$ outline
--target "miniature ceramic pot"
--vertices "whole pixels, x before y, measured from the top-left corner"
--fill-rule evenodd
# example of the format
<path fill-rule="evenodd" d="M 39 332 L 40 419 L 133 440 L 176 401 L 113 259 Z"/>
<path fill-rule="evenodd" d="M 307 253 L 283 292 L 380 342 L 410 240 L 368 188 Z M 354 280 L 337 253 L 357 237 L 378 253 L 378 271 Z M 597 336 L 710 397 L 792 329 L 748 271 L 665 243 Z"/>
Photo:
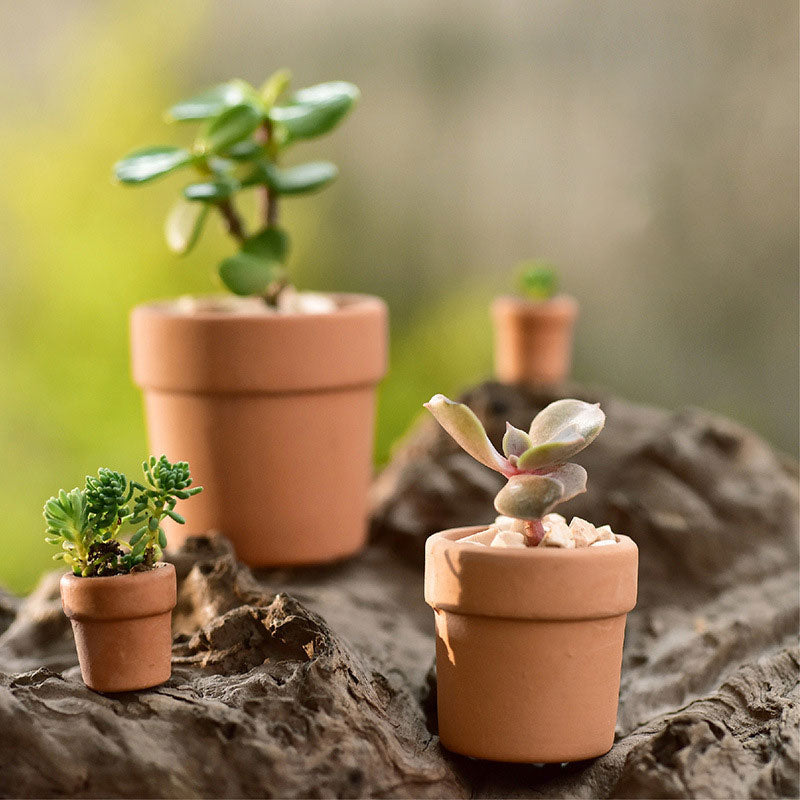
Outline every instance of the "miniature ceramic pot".
<path fill-rule="evenodd" d="M 619 535 L 617 545 L 576 549 L 546 548 L 498 548 L 475 544 L 456 544 L 456 540 L 483 530 L 486 526 L 446 530 L 430 537 L 426 542 L 425 600 L 435 611 L 439 733 L 443 746 L 457 753 L 483 759 L 526 763 L 563 762 L 586 759 L 607 753 L 614 741 L 626 614 L 636 605 L 638 550 L 630 538 Z"/>
<path fill-rule="evenodd" d="M 176 574 L 173 565 L 160 562 L 154 569 L 122 575 L 103 577 L 79 577 L 69 573 L 61 577 L 60 588 L 64 612 L 71 622 L 83 679 L 88 687 L 100 692 L 117 692 L 139 690 L 159 685 L 169 679 L 171 672 L 171 613 L 176 604 Z"/>
<path fill-rule="evenodd" d="M 538 302 L 511 296 L 503 296 L 495 299 L 491 308 L 495 335 L 495 370 L 498 380 L 504 383 L 555 384 L 560 383 L 568 377 L 571 368 L 573 331 L 578 311 L 577 301 L 572 297 L 561 295 L 546 301 Z"/>
<path fill-rule="evenodd" d="M 189 462 L 194 482 L 205 490 L 176 509 L 186 517 L 186 526 L 168 525 L 170 545 L 180 544 L 188 535 L 219 530 L 231 540 L 240 559 L 253 567 L 323 563 L 356 554 L 366 542 L 368 486 L 371 480 L 377 383 L 385 373 L 387 360 L 387 308 L 381 299 L 362 295 L 332 295 L 338 306 L 334 312 L 310 314 L 273 314 L 247 310 L 181 311 L 174 301 L 137 306 L 131 319 L 133 377 L 144 393 L 150 452 Z"/>

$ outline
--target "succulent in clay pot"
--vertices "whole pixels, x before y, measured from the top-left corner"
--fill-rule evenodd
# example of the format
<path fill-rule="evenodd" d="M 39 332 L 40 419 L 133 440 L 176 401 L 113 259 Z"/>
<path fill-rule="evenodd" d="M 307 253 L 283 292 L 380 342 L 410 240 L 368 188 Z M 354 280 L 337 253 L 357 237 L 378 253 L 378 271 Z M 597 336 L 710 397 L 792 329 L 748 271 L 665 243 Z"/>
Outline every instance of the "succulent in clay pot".
<path fill-rule="evenodd" d="M 232 294 L 146 303 L 135 308 L 130 319 L 133 379 L 143 389 L 150 449 L 189 459 L 206 492 L 188 511 L 185 533 L 168 520 L 166 529 L 180 542 L 187 534 L 220 530 L 230 538 L 240 558 L 254 567 L 328 562 L 357 553 L 366 541 L 367 495 L 371 472 L 377 384 L 387 369 L 387 308 L 381 299 L 365 295 L 299 291 L 292 285 L 289 267 L 290 239 L 278 212 L 285 201 L 322 190 L 338 176 L 338 168 L 328 160 L 286 164 L 301 143 L 331 132 L 352 110 L 360 94 L 352 83 L 332 81 L 289 92 L 290 72 L 279 70 L 258 87 L 236 78 L 174 104 L 167 112 L 168 122 L 199 126 L 189 146 L 157 145 L 134 150 L 114 166 L 118 181 L 133 187 L 185 170 L 192 174 L 166 221 L 167 244 L 181 256 L 196 247 L 209 217 L 218 216 L 236 247 L 215 269 L 220 284 Z M 242 200 L 255 193 L 258 215 L 248 219 Z"/>
<path fill-rule="evenodd" d="M 71 622 L 84 683 L 98 692 L 117 692 L 148 688 L 165 682 L 171 675 L 171 612 L 176 603 L 176 579 L 174 567 L 160 560 L 167 541 L 162 522 L 167 517 L 180 524 L 184 521 L 175 505 L 201 492 L 203 487 L 193 487 L 187 462 L 171 463 L 163 456 L 143 462 L 144 482 L 129 481 L 124 474 L 103 467 L 96 476 L 87 476 L 85 487 L 60 492 L 45 503 L 44 515 L 47 526 L 46 541 L 60 548 L 54 559 L 64 562 L 71 570 L 61 578 L 60 588 L 64 612 Z"/>
<path fill-rule="evenodd" d="M 552 508 L 586 489 L 587 471 L 569 460 L 592 442 L 602 430 L 606 418 L 599 406 L 572 399 L 556 400 L 537 415 L 526 432 L 508 424 L 500 453 L 491 443 L 480 420 L 468 407 L 437 394 L 426 406 L 461 447 L 481 463 L 509 479 L 494 500 L 499 515 L 493 524 L 436 532 L 426 543 L 425 600 L 435 610 L 439 727 L 443 746 L 465 755 L 493 760 L 524 762 L 563 762 L 590 758 L 607 752 L 613 744 L 626 616 L 636 601 L 638 558 L 637 547 L 629 538 L 575 517 L 570 524 Z"/>
<path fill-rule="evenodd" d="M 522 262 L 517 269 L 517 294 L 498 296 L 492 304 L 491 312 L 494 326 L 495 348 L 495 372 L 500 382 L 531 384 L 559 384 L 568 377 L 571 366 L 573 331 L 578 312 L 578 302 L 572 297 L 558 292 L 558 278 L 553 266 L 541 259 Z"/>

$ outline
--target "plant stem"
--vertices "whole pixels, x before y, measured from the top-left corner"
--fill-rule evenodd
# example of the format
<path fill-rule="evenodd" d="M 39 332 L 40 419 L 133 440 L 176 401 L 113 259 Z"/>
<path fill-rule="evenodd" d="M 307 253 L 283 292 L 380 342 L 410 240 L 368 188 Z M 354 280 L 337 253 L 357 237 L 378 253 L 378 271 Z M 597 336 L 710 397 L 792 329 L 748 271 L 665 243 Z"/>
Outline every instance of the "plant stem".
<path fill-rule="evenodd" d="M 533 547 L 538 546 L 544 535 L 545 531 L 541 520 L 526 520 L 524 523 L 524 533 L 527 547 Z"/>
<path fill-rule="evenodd" d="M 262 214 L 265 227 L 273 227 L 277 224 L 278 216 L 278 199 L 276 194 L 266 185 L 260 188 L 262 204 Z M 272 130 L 270 120 L 265 120 L 261 127 L 257 130 L 256 134 L 257 140 L 263 144 L 268 157 L 275 163 L 276 159 L 271 151 Z"/>
<path fill-rule="evenodd" d="M 233 204 L 230 200 L 225 200 L 218 203 L 217 206 L 225 222 L 229 234 L 239 241 L 243 241 L 246 237 L 242 220 L 235 208 Z"/>

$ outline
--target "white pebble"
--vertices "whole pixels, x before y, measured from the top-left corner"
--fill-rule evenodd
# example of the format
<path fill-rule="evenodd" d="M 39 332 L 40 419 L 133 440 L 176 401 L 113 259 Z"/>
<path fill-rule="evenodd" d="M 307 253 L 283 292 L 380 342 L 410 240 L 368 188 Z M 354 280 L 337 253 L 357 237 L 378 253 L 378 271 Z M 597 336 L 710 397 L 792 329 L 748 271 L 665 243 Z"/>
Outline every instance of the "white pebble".
<path fill-rule="evenodd" d="M 589 546 L 594 547 L 603 546 L 617 544 L 616 540 L 602 539 L 604 540 L 597 540 Z"/>
<path fill-rule="evenodd" d="M 572 537 L 576 547 L 583 547 L 590 546 L 597 538 L 597 532 L 593 524 L 579 517 L 574 517 L 569 526 Z"/>
<path fill-rule="evenodd" d="M 500 530 L 495 536 L 491 543 L 491 547 L 502 547 L 507 548 L 522 547 L 526 547 L 525 536 L 521 533 L 516 531 Z"/>
<path fill-rule="evenodd" d="M 570 529 L 562 517 L 560 520 L 549 520 L 543 523 L 545 533 L 539 545 L 545 547 L 558 547 L 568 549 L 575 548 L 575 543 L 572 537 Z"/>
<path fill-rule="evenodd" d="M 596 529 L 597 533 L 597 540 L 600 541 L 604 540 L 607 541 L 616 542 L 616 538 L 612 530 L 609 525 L 604 525 Z"/>
<path fill-rule="evenodd" d="M 463 543 L 472 543 L 484 545 L 490 545 L 497 532 L 493 526 L 484 530 L 458 540 Z"/>

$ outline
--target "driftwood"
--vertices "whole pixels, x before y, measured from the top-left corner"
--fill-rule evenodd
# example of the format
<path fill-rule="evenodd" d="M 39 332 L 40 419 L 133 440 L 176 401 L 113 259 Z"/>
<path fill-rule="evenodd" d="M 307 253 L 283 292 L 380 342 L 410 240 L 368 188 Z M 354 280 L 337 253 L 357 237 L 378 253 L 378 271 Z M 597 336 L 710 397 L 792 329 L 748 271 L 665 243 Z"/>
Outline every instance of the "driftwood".
<path fill-rule="evenodd" d="M 744 428 L 695 409 L 673 415 L 572 386 L 572 396 L 601 400 L 608 417 L 607 430 L 578 459 L 590 472 L 589 490 L 563 509 L 632 536 L 640 546 L 640 603 L 628 621 L 616 745 L 597 760 L 561 766 L 520 766 L 473 761 L 443 752 L 435 735 L 432 614 L 422 600 L 422 546 L 426 535 L 442 528 L 492 519 L 491 499 L 499 484 L 495 475 L 460 453 L 432 422 L 423 424 L 405 442 L 375 485 L 373 542 L 361 557 L 332 567 L 252 573 L 238 564 L 224 539 L 193 539 L 173 557 L 179 576 L 179 602 L 174 618 L 173 678 L 159 689 L 111 697 L 90 692 L 81 683 L 70 631 L 58 601 L 57 576 L 50 576 L 24 601 L 0 593 L 0 794 L 4 796 L 139 797 L 798 797 L 798 495 L 796 466 Z M 521 427 L 553 396 L 487 383 L 465 397 L 498 440 L 506 419 Z"/>

